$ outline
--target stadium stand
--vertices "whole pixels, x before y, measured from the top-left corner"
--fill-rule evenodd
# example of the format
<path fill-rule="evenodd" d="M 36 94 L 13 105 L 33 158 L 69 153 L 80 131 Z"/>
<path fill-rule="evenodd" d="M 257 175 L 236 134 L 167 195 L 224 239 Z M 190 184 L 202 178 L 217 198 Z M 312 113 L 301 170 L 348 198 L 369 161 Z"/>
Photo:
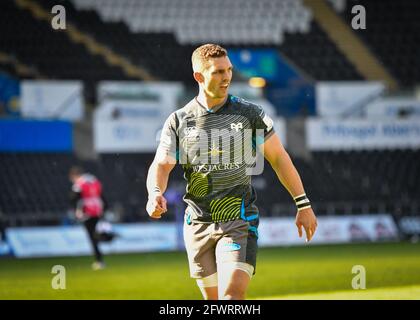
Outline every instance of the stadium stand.
<path fill-rule="evenodd" d="M 191 83 L 190 62 L 183 57 L 191 55 L 192 50 L 192 46 L 180 46 L 171 32 L 139 32 L 135 33 L 131 32 L 123 21 L 104 21 L 97 11 L 89 9 L 87 10 L 81 10 L 74 7 L 72 2 L 68 1 L 58 1 L 48 0 L 37 2 L 47 10 L 57 4 L 62 4 L 67 9 L 67 19 L 87 34 L 94 36 L 99 41 L 105 44 L 137 65 L 141 65 L 156 78 L 174 81 L 184 80 Z M 162 61 L 168 61 L 170 57 L 178 63 L 169 63 L 162 67 Z M 115 3 L 119 6 L 123 4 Z"/>
<path fill-rule="evenodd" d="M 181 81 L 188 85 L 194 85 L 190 70 L 190 60 L 184 58 L 190 56 L 195 44 L 213 39 L 231 48 L 260 47 L 269 47 L 277 49 L 315 80 L 357 80 L 362 78 L 357 71 L 337 49 L 334 44 L 312 19 L 311 12 L 299 1 L 275 1 L 271 0 L 263 2 L 230 2 L 219 10 L 217 5 L 200 2 L 200 6 L 214 8 L 215 12 L 198 9 L 198 3 L 185 0 L 171 1 L 122 1 L 114 2 L 102 0 L 86 1 L 72 1 L 66 0 L 56 1 L 37 1 L 47 9 L 56 4 L 61 4 L 66 7 L 68 20 L 88 34 L 94 35 L 99 41 L 106 44 L 135 63 L 142 66 L 157 78 L 174 81 Z M 254 23 L 244 25 L 252 15 L 256 18 Z M 206 29 L 206 23 L 213 26 Z M 205 17 L 199 12 L 206 12 Z M 266 35 L 260 34 L 263 29 Z M 241 10 L 236 10 L 240 4 Z"/>
<path fill-rule="evenodd" d="M 284 42 L 278 47 L 279 51 L 288 57 L 299 67 L 303 70 L 315 80 L 361 80 L 362 76 L 357 71 L 341 53 L 337 49 L 335 45 L 321 29 L 315 21 L 312 21 L 310 30 L 307 34 L 301 33 L 286 33 Z"/>
<path fill-rule="evenodd" d="M 0 61 L 0 67 L 3 73 L 10 75 L 14 75 L 18 73 L 17 72 L 13 65 L 10 64 L 6 62 L 2 61 Z"/>
<path fill-rule="evenodd" d="M 312 152 L 312 161 L 305 161 L 301 159 L 294 159 L 296 167 L 305 180 L 305 187 L 312 200 L 316 209 L 321 215 L 334 213 L 339 214 L 350 214 L 385 211 L 398 215 L 402 213 L 409 214 L 415 214 L 419 204 L 415 196 L 420 191 L 417 183 L 420 172 L 420 167 L 417 160 L 420 154 L 417 150 L 390 150 L 388 151 L 368 151 Z M 293 213 L 293 206 L 288 211 L 284 205 L 288 203 L 288 193 L 281 191 L 264 193 L 264 201 L 270 198 L 268 206 L 274 208 L 273 215 L 283 215 L 282 210 L 288 214 Z M 276 184 L 276 177 L 270 168 L 264 174 L 268 186 Z"/>
<path fill-rule="evenodd" d="M 71 41 L 64 32 L 53 30 L 50 25 L 43 21 L 35 19 L 28 10 L 20 9 L 13 1 L 4 1 L 0 3 L 0 16 L 2 32 L 0 39 L 0 50 L 15 56 L 21 62 L 29 66 L 34 66 L 41 73 L 50 79 L 81 79 L 85 81 L 87 87 L 93 87 L 97 81 L 107 79 L 127 79 L 127 76 L 117 67 L 108 65 L 101 57 L 93 55 L 82 45 Z M 88 94 L 88 100 L 92 100 L 93 89 Z"/>
<path fill-rule="evenodd" d="M 98 161 L 80 161 L 70 154 L 61 153 L 43 154 L 28 153 L 18 154 L 2 153 L 0 157 L 0 180 L 9 182 L 1 185 L 0 196 L 1 210 L 12 224 L 56 223 L 65 219 L 65 212 L 69 208 L 68 195 L 70 184 L 67 177 L 68 170 L 75 162 L 80 163 L 88 170 L 102 179 L 106 196 L 113 210 L 117 211 L 123 222 L 148 220 L 143 211 L 147 197 L 144 183 L 149 165 L 153 159 L 153 154 L 102 154 Z M 314 206 L 320 215 L 333 214 L 359 214 L 369 212 L 391 212 L 396 215 L 403 214 L 408 215 L 413 214 L 418 210 L 420 203 L 416 200 L 420 190 L 418 183 L 420 176 L 420 151 L 389 150 L 391 151 L 366 151 L 314 152 L 312 160 L 308 161 L 298 158 L 293 161 L 305 181 L 305 186 Z M 262 216 L 284 216 L 293 214 L 295 209 L 288 193 L 278 184 L 276 176 L 267 163 L 263 175 L 253 177 L 258 194 L 265 194 L 258 202 Z M 181 171 L 178 167 L 171 177 L 173 184 L 185 185 Z M 169 220 L 173 220 L 176 214 L 170 210 Z"/>
<path fill-rule="evenodd" d="M 48 11 L 56 4 L 63 4 L 67 11 L 67 19 L 81 30 L 149 72 L 159 80 L 180 81 L 188 85 L 193 85 L 189 57 L 196 44 L 204 41 L 214 40 L 230 48 L 275 48 L 313 80 L 362 80 L 361 76 L 312 17 L 312 13 L 301 1 L 287 0 L 241 1 L 237 0 L 228 2 L 181 0 L 138 1 L 130 0 L 32 0 Z M 67 195 L 70 185 L 66 174 L 72 164 L 79 163 L 104 181 L 105 193 L 114 211 L 120 211 L 122 221 L 148 220 L 144 210 L 146 200 L 145 179 L 153 154 L 101 154 L 96 161 L 84 161 L 69 153 L 0 153 L 0 180 L 8 182 L 0 184 L 0 208 L 11 225 L 47 224 L 59 223 L 65 218 L 68 205 Z M 369 212 L 418 213 L 418 203 L 420 166 L 418 150 L 390 150 L 386 151 L 313 152 L 308 160 L 298 158 L 294 160 L 317 212 L 321 214 L 352 214 Z M 23 77 L 11 63 L 0 60 L 0 70 L 20 79 L 37 78 L 41 74 L 50 79 L 82 79 L 88 92 L 88 101 L 93 101 L 95 83 L 101 80 L 133 80 L 119 67 L 110 65 L 100 56 L 94 55 L 81 44 L 73 42 L 64 31 L 54 31 L 46 22 L 34 18 L 30 11 L 19 7 L 15 1 L 0 1 L 0 50 L 20 62 L 39 71 Z M 361 3 L 367 7 L 369 28 L 358 33 L 403 85 L 412 85 L 420 80 L 418 19 L 419 3 L 407 0 L 378 2 L 359 0 L 351 3 Z M 294 214 L 294 206 L 285 189 L 268 190 L 269 186 L 278 185 L 274 173 L 268 168 L 261 177 L 255 177 L 257 191 L 265 193 L 259 202 L 263 216 Z M 182 174 L 178 171 L 174 173 L 175 183 L 182 180 Z M 340 14 L 349 21 L 352 17 L 348 10 Z M 386 2 L 385 9 L 380 5 Z"/>
<path fill-rule="evenodd" d="M 5 213 L 10 224 L 52 224 L 60 223 L 67 208 L 68 198 L 68 184 L 66 171 L 74 161 L 74 157 L 69 154 L 44 154 L 24 153 L 20 154 L 4 153 L 0 157 L 0 163 L 1 181 L 7 181 L 7 183 L 2 183 L 0 195 L 1 211 Z"/>
<path fill-rule="evenodd" d="M 124 21 L 132 32 L 174 32 L 177 39 L 180 43 L 191 43 L 196 44 L 205 41 L 220 41 L 231 44 L 281 44 L 284 31 L 297 32 L 309 32 L 311 13 L 300 1 L 289 0 L 277 1 L 267 0 L 256 2 L 249 0 L 244 1 L 240 0 L 228 1 L 198 1 L 188 0 L 168 1 L 164 0 L 154 1 L 137 1 L 125 0 L 117 2 L 102 0 L 92 0 L 88 1 L 73 1 L 79 9 L 95 9 L 105 21 Z M 259 17 L 259 19 L 249 19 L 252 17 Z"/>
<path fill-rule="evenodd" d="M 52 79 L 83 79 L 88 80 L 111 79 L 125 79 L 120 70 L 109 66 L 101 59 L 99 59 L 88 52 L 82 45 L 76 44 L 69 40 L 64 33 L 58 31 L 54 32 L 48 24 L 44 22 L 36 20 L 28 11 L 19 9 L 9 1 L 1 2 L 2 37 L 0 37 L 0 47 L 5 51 L 12 53 L 24 62 L 31 64 L 36 65 L 38 69 Z M 18 22 L 18 28 L 15 26 Z"/>
<path fill-rule="evenodd" d="M 347 3 L 350 5 L 363 5 L 366 9 L 367 21 L 368 25 L 366 29 L 357 30 L 357 35 L 360 36 L 382 62 L 399 81 L 405 87 L 414 85 L 420 81 L 420 49 L 418 45 L 420 41 L 420 22 L 418 14 L 420 9 L 420 3 L 417 1 L 406 0 L 398 1 L 387 0 L 381 1 L 355 0 Z M 342 12 L 342 15 L 350 24 L 353 17 L 350 10 L 346 10 Z"/>

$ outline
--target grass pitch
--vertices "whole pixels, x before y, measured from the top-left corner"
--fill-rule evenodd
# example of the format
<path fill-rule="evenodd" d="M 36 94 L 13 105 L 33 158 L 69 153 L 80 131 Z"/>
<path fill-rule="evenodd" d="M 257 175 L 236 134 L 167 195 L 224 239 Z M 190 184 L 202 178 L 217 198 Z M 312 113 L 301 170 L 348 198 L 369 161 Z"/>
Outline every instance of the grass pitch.
<path fill-rule="evenodd" d="M 257 272 L 250 285 L 248 292 L 248 299 L 420 299 L 420 244 L 402 243 L 382 243 L 378 244 L 316 245 L 297 247 L 261 248 L 258 257 Z M 90 266 L 93 258 L 87 257 L 45 258 L 39 259 L 18 259 L 4 258 L 0 259 L 0 299 L 161 299 L 165 300 L 178 299 L 202 299 L 194 280 L 189 278 L 187 259 L 185 252 L 172 252 L 168 253 L 151 253 L 106 256 L 107 269 L 92 272 Z M 54 275 L 52 269 L 54 265 L 63 265 L 66 270 L 66 290 L 54 290 L 51 285 Z M 366 271 L 366 290 L 352 290 L 352 280 L 356 275 L 351 272 L 354 265 L 363 265 Z"/>

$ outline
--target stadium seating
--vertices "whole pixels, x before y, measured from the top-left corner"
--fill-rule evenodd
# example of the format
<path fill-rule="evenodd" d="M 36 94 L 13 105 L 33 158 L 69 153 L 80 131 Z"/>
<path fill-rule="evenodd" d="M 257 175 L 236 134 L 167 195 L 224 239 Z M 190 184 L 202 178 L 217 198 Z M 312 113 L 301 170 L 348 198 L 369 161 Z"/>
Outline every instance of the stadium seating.
<path fill-rule="evenodd" d="M 89 1 L 51 0 L 32 0 L 49 12 L 54 5 L 61 4 L 66 7 L 66 19 L 87 35 L 91 35 L 98 41 L 147 71 L 157 79 L 168 81 L 181 81 L 189 87 L 196 86 L 191 74 L 190 56 L 196 44 L 204 40 L 218 42 L 232 49 L 270 47 L 278 50 L 310 77 L 316 80 L 356 80 L 362 78 L 313 20 L 310 11 L 299 1 L 280 1 L 266 0 L 262 2 L 241 1 L 241 10 L 237 10 L 238 1 L 223 5 L 224 11 L 216 9 L 203 15 L 196 2 L 188 0 L 166 1 L 116 1 L 94 0 Z M 15 57 L 27 66 L 32 66 L 44 76 L 53 79 L 79 79 L 85 82 L 85 99 L 92 104 L 96 103 L 95 83 L 101 80 L 132 80 L 118 67 L 109 65 L 102 57 L 91 53 L 81 44 L 72 42 L 65 31 L 54 31 L 46 21 L 36 20 L 29 11 L 20 8 L 13 2 L 1 2 L 0 7 L 0 23 L 3 31 L 0 40 L 0 50 Z M 0 66 L 0 68 L 17 77 L 16 71 L 8 65 Z M 204 7 L 218 7 L 207 2 L 199 3 Z M 204 20 L 214 27 L 205 28 Z M 253 21 L 246 25 L 241 21 Z M 28 75 L 22 78 L 34 78 Z M 216 28 L 223 28 L 223 33 Z M 15 27 L 18 20 L 19 28 Z M 166 22 L 161 24 L 155 21 Z"/>
<path fill-rule="evenodd" d="M 248 1 L 229 1 L 219 5 L 213 1 L 200 2 L 188 0 L 133 1 L 127 0 L 116 2 L 104 0 L 93 0 L 85 1 L 73 0 L 75 7 L 79 9 L 79 17 L 83 17 L 83 12 L 90 15 L 85 30 L 91 29 L 97 35 L 101 35 L 101 40 L 112 45 L 116 50 L 120 50 L 134 61 L 142 63 L 153 73 L 166 79 L 182 81 L 189 84 L 193 82 L 190 71 L 189 57 L 194 47 L 198 44 L 211 41 L 223 44 L 229 48 L 250 48 L 269 47 L 276 48 L 311 77 L 317 80 L 358 80 L 362 78 L 312 18 L 311 11 L 299 1 L 284 0 L 280 1 L 266 0 L 262 2 Z M 102 32 L 98 29 L 107 24 L 107 32 Z M 160 62 L 169 60 L 175 63 L 165 64 Z M 142 43 L 141 50 L 133 43 Z M 103 21 L 103 23 L 91 9 L 96 11 Z M 118 25 L 119 33 L 112 26 Z M 128 39 L 125 43 L 122 39 Z"/>
<path fill-rule="evenodd" d="M 55 4 L 65 5 L 67 21 L 135 64 L 141 66 L 158 79 L 169 81 L 181 81 L 188 85 L 194 84 L 189 57 L 196 44 L 211 41 L 218 42 L 229 48 L 275 48 L 313 80 L 356 80 L 363 79 L 313 18 L 311 11 L 299 0 L 265 0 L 261 1 L 241 0 L 222 1 L 170 0 L 31 0 L 49 12 Z M 123 222 L 148 220 L 144 210 L 146 202 L 145 180 L 148 166 L 152 159 L 152 154 L 102 154 L 97 161 L 81 161 L 69 153 L 0 153 L 0 179 L 7 182 L 0 184 L 0 208 L 12 225 L 61 223 L 69 206 L 67 197 L 70 186 L 67 176 L 68 168 L 75 163 L 80 163 L 103 181 L 106 195 L 112 209 L 117 212 Z M 318 214 L 345 214 L 389 212 L 397 215 L 415 213 L 419 210 L 419 151 L 409 150 L 384 151 L 316 152 L 311 154 L 311 160 L 293 159 Z M 131 80 L 120 68 L 111 66 L 100 56 L 94 55 L 82 45 L 72 41 L 64 31 L 54 31 L 47 22 L 34 18 L 31 11 L 18 7 L 15 1 L 0 1 L 0 51 L 51 79 L 82 79 L 89 97 L 94 96 L 96 82 L 102 80 Z M 403 85 L 410 85 L 419 82 L 419 21 L 416 15 L 420 7 L 418 1 L 403 0 L 399 1 L 383 0 L 378 4 L 373 1 L 358 0 L 347 3 L 364 5 L 367 10 L 368 29 L 356 31 Z M 253 177 L 259 196 L 258 202 L 262 215 L 269 216 L 289 215 L 294 213 L 294 206 L 288 194 L 279 184 L 273 171 L 268 167 L 262 176 Z M 21 80 L 14 65 L 0 60 L 0 70 Z M 171 179 L 173 186 L 185 185 L 179 167 Z M 350 10 L 337 10 L 346 20 L 351 21 Z M 332 4 L 343 9 L 343 1 L 331 0 Z M 169 219 L 174 219 L 174 210 L 169 210 Z"/>
<path fill-rule="evenodd" d="M 361 37 L 364 41 L 389 70 L 399 81 L 405 87 L 409 87 L 414 85 L 420 81 L 420 49 L 419 45 L 420 39 L 420 21 L 419 17 L 420 7 L 420 1 L 404 0 L 399 1 L 387 0 L 378 1 L 360 0 L 355 0 L 347 3 L 348 6 L 363 5 L 366 10 L 366 18 L 367 26 L 365 30 L 357 30 L 357 35 Z M 350 8 L 342 13 L 344 18 L 350 23 L 354 16 Z"/>
<path fill-rule="evenodd" d="M 111 47 L 134 63 L 143 67 L 158 79 L 182 81 L 193 85 L 188 57 L 197 43 L 212 41 L 219 42 L 230 48 L 253 47 L 275 47 L 314 80 L 357 80 L 362 78 L 313 19 L 311 11 L 300 1 L 284 0 L 280 1 L 266 0 L 261 2 L 249 1 L 231 1 L 218 5 L 212 1 L 199 2 L 188 0 L 131 1 L 85 0 L 37 1 L 47 9 L 56 4 L 66 5 L 67 19 L 88 34 L 92 35 L 99 41 Z M 82 45 L 71 42 L 64 32 L 53 32 L 47 23 L 34 19 L 28 11 L 18 8 L 14 2 L 1 2 L 0 19 L 3 32 L 0 38 L 0 49 L 14 55 L 26 64 L 36 66 L 39 71 L 49 77 L 61 79 L 84 79 L 92 88 L 94 81 L 105 79 L 129 79 L 119 68 L 110 66 L 99 57 L 91 54 Z M 366 6 L 368 29 L 355 31 L 405 87 L 420 81 L 420 74 L 418 43 L 420 39 L 417 31 L 420 27 L 416 14 L 419 9 L 419 2 L 406 0 L 396 2 L 387 0 L 386 4 L 363 0 L 348 2 L 348 5 L 361 4 Z M 350 22 L 353 17 L 350 10 L 341 10 L 342 16 Z M 1 68 L 13 73 L 9 65 Z M 19 21 L 19 28 L 15 28 L 15 21 Z M 341 9 L 343 1 L 339 1 Z"/>
<path fill-rule="evenodd" d="M 5 153 L 0 154 L 0 174 L 2 183 L 0 185 L 0 210 L 5 213 L 11 224 L 27 223 L 25 224 L 38 223 L 58 223 L 62 218 L 67 208 L 69 188 L 66 171 L 74 161 L 74 157 L 68 154 L 39 154 L 23 153 L 21 154 Z"/>
<path fill-rule="evenodd" d="M 68 195 L 71 186 L 66 174 L 71 165 L 78 163 L 84 166 L 86 170 L 95 174 L 103 181 L 105 193 L 111 208 L 119 217 L 121 221 L 129 222 L 149 220 L 145 208 L 147 197 L 145 182 L 149 165 L 153 158 L 153 154 L 102 154 L 97 161 L 79 161 L 73 154 L 59 153 L 20 153 L 16 154 L 2 153 L 0 157 L 0 180 L 8 182 L 0 184 L 0 208 L 11 224 L 58 223 L 63 221 L 69 208 Z M 310 161 L 296 158 L 294 162 L 305 184 L 306 190 L 311 199 L 318 214 L 353 214 L 390 212 L 395 215 L 407 215 L 416 213 L 420 204 L 418 200 L 420 172 L 420 150 L 394 150 L 388 151 L 314 152 Z M 268 163 L 262 176 L 253 177 L 255 187 L 259 196 L 258 203 L 262 216 L 272 216 L 293 215 L 295 211 L 293 203 L 289 195 L 280 184 Z M 182 170 L 178 167 L 172 174 L 170 187 L 183 191 L 185 183 L 182 177 Z M 171 220 L 175 219 L 175 204 L 171 204 L 167 219 Z"/>
<path fill-rule="evenodd" d="M 35 66 L 39 72 L 51 79 L 80 79 L 85 80 L 88 86 L 97 81 L 108 79 L 127 79 L 120 69 L 116 67 L 110 66 L 100 57 L 91 54 L 83 45 L 72 42 L 64 32 L 60 31 L 54 31 L 47 22 L 35 19 L 28 10 L 23 10 L 17 7 L 13 1 L 0 1 L 0 24 L 2 32 L 0 38 L 0 50 L 17 57 L 18 60 L 29 66 Z M 9 68 L 8 72 L 14 72 Z"/>
<path fill-rule="evenodd" d="M 308 32 L 311 18 L 311 12 L 305 8 L 300 0 L 283 0 L 279 1 L 267 0 L 262 1 L 242 0 L 225 1 L 221 0 L 207 0 L 203 1 L 185 0 L 176 0 L 172 1 L 164 0 L 149 1 L 145 0 L 136 1 L 128 0 L 116 1 L 100 0 L 73 0 L 78 9 L 95 9 L 104 20 L 109 22 L 124 21 L 129 27 L 132 32 L 174 32 L 177 39 L 181 44 L 194 44 L 211 41 L 229 44 L 280 44 L 282 40 L 282 35 L 284 31 L 297 32 Z"/>
<path fill-rule="evenodd" d="M 10 76 L 16 75 L 17 73 L 14 67 L 14 66 L 9 63 L 8 63 L 1 61 L 0 62 L 0 70 L 3 71 L 1 72 Z"/>
<path fill-rule="evenodd" d="M 223 4 L 224 11 L 216 11 L 199 10 L 196 1 L 183 0 L 171 1 L 115 1 L 95 0 L 89 1 L 45 0 L 36 2 L 49 11 L 56 4 L 64 4 L 67 14 L 65 19 L 84 32 L 145 69 L 156 78 L 172 81 L 181 81 L 188 85 L 194 85 L 189 58 L 197 43 L 213 41 L 220 43 L 229 48 L 256 48 L 265 47 L 276 48 L 314 80 L 352 80 L 361 79 L 360 75 L 340 52 L 312 18 L 311 12 L 299 1 L 287 1 L 241 2 L 241 10 L 237 10 L 239 2 Z M 50 77 L 67 79 L 72 78 L 84 79 L 90 89 L 96 79 L 128 79 L 118 68 L 106 65 L 100 57 L 93 56 L 84 48 L 69 41 L 63 32 L 53 32 L 45 22 L 36 21 L 35 30 L 41 28 L 40 33 L 41 39 L 27 37 L 17 41 L 27 44 L 14 49 L 16 45 L 9 46 L 9 50 L 26 61 L 30 58 L 24 56 L 25 46 L 37 48 L 30 52 L 35 56 L 29 62 L 37 67 L 40 71 Z M 17 18 L 25 16 L 26 26 L 32 25 L 33 19 L 29 13 L 15 8 L 11 4 L 8 9 Z M 208 2 L 200 3 L 200 7 L 219 7 Z M 38 46 L 39 42 L 49 44 L 48 49 Z M 3 39 L 4 47 L 12 39 Z M 203 21 L 211 23 L 212 27 L 207 28 Z M 18 34 L 18 38 L 27 31 L 22 27 L 22 32 Z M 245 25 L 242 21 L 252 22 Z M 222 32 L 216 28 L 223 28 Z"/>
<path fill-rule="evenodd" d="M 278 47 L 279 51 L 291 59 L 298 67 L 315 80 L 362 80 L 362 77 L 355 68 L 338 50 L 335 45 L 314 20 L 311 24 L 310 30 L 307 34 L 297 33 L 286 33 L 284 42 Z"/>

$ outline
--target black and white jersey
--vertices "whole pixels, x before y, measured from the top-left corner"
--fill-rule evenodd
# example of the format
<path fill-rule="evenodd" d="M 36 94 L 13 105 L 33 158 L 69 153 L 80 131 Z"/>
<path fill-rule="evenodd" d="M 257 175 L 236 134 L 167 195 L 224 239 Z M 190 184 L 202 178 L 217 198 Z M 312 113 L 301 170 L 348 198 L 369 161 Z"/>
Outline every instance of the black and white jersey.
<path fill-rule="evenodd" d="M 250 221 L 252 225 L 258 225 L 258 210 L 255 205 L 256 193 L 251 184 L 252 173 L 258 165 L 257 156 L 257 146 L 261 144 L 274 133 L 272 119 L 265 114 L 261 107 L 234 96 L 230 95 L 222 106 L 209 110 L 198 102 L 196 98 L 190 101 L 187 105 L 171 114 L 164 124 L 158 151 L 171 156 L 182 166 L 187 184 L 184 200 L 188 205 L 187 211 L 191 214 L 192 220 L 205 223 L 222 222 L 240 219 Z"/>

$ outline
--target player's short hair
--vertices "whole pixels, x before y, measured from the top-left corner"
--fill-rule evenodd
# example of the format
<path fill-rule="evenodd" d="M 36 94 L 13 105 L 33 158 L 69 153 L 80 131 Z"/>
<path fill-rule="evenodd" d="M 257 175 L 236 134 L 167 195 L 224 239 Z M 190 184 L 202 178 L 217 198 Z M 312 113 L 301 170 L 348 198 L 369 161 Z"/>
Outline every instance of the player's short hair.
<path fill-rule="evenodd" d="M 219 45 L 215 44 L 205 44 L 195 49 L 192 55 L 192 66 L 194 72 L 199 72 L 207 67 L 206 63 L 212 58 L 218 58 L 227 56 L 227 50 Z"/>
<path fill-rule="evenodd" d="M 69 171 L 69 176 L 78 176 L 82 175 L 84 171 L 82 167 L 80 166 L 72 166 Z"/>

